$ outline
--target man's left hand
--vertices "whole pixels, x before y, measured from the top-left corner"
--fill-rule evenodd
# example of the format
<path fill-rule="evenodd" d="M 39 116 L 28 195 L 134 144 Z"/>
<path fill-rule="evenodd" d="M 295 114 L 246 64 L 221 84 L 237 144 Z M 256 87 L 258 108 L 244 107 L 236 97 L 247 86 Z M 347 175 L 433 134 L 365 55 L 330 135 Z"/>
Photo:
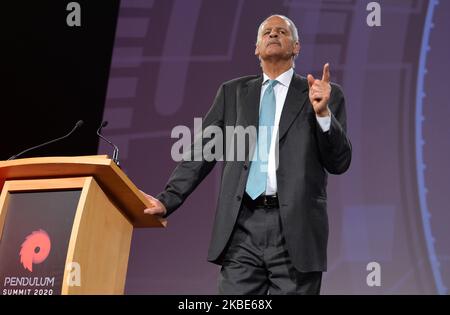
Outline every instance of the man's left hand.
<path fill-rule="evenodd" d="M 329 62 L 324 65 L 323 71 L 322 80 L 317 80 L 310 74 L 307 76 L 309 88 L 309 98 L 312 105 L 317 116 L 321 117 L 330 116 L 330 111 L 328 107 L 328 103 L 330 98 L 331 90 L 330 79 Z"/>

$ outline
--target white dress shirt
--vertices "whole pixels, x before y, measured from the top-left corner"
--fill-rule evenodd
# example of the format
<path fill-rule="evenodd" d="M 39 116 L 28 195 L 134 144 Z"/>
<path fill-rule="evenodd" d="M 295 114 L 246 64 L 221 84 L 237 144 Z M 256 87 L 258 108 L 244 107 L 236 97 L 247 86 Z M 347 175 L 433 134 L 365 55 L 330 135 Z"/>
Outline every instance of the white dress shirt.
<path fill-rule="evenodd" d="M 279 122 L 288 91 L 294 72 L 293 68 L 291 68 L 276 78 L 279 83 L 274 86 L 274 91 L 276 102 L 276 107 L 274 125 L 272 133 L 271 142 L 268 159 L 268 174 L 265 195 L 274 195 L 277 191 L 276 169 L 275 146 L 276 136 L 278 132 Z M 331 116 L 321 117 L 315 116 L 324 133 L 329 130 L 331 122 Z M 260 98 L 260 108 L 262 98 L 267 87 L 267 84 L 270 79 L 264 72 L 263 77 L 263 81 Z"/>

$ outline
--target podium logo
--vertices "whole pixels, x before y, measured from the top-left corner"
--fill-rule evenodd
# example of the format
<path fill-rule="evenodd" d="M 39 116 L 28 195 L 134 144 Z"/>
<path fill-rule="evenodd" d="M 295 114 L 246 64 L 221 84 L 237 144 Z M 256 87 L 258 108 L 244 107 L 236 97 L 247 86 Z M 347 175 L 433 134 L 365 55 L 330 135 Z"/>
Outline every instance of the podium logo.
<path fill-rule="evenodd" d="M 25 269 L 29 270 L 31 273 L 33 270 L 33 264 L 39 264 L 43 262 L 48 256 L 50 252 L 51 248 L 51 243 L 50 238 L 44 230 L 40 229 L 35 231 L 28 235 L 23 243 L 22 242 L 21 249 L 19 254 L 20 258 L 20 261 Z"/>

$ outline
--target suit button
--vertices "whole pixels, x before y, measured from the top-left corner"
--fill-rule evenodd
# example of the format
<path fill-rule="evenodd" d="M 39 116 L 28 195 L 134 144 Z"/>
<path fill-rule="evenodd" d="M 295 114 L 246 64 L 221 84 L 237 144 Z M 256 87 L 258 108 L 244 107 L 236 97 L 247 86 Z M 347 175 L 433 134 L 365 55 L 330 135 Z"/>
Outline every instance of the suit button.
<path fill-rule="evenodd" d="M 237 196 L 236 199 L 239 201 L 241 201 L 242 197 L 241 196 Z"/>
<path fill-rule="evenodd" d="M 248 169 L 248 165 L 246 164 L 244 164 L 244 168 L 243 166 L 244 170 L 246 170 Z"/>

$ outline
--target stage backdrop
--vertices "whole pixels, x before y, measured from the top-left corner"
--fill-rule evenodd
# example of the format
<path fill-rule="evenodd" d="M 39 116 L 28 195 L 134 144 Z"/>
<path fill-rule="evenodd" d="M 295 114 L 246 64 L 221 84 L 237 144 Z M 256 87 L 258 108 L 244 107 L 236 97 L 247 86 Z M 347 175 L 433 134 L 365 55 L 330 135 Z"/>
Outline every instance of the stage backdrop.
<path fill-rule="evenodd" d="M 328 252 L 329 268 L 323 279 L 322 294 L 445 294 L 450 286 L 449 207 L 450 168 L 449 127 L 450 107 L 447 100 L 450 47 L 448 36 L 450 25 L 450 1 L 406 0 L 378 1 L 381 7 L 381 27 L 369 27 L 366 22 L 368 1 L 360 0 L 333 1 L 299 0 L 270 1 L 266 0 L 122 0 L 118 20 L 104 116 L 110 123 L 104 133 L 119 146 L 124 170 L 141 189 L 154 195 L 161 191 L 175 165 L 170 156 L 171 145 L 177 140 L 170 138 L 172 128 L 177 125 L 193 126 L 193 118 L 203 116 L 208 110 L 221 83 L 236 77 L 261 73 L 253 51 L 258 25 L 268 14 L 279 13 L 289 16 L 298 26 L 302 49 L 296 61 L 296 72 L 304 76 L 310 73 L 320 75 L 324 63 L 330 62 L 332 79 L 343 87 L 347 102 L 348 132 L 353 145 L 353 161 L 350 169 L 344 176 L 330 176 L 328 191 L 330 231 Z M 170 219 L 168 229 L 138 230 L 134 231 L 125 292 L 131 294 L 213 294 L 217 292 L 218 267 L 206 261 L 218 190 L 220 164 Z M 366 282 L 367 266 L 372 261 L 381 265 L 381 287 L 369 287 Z M 101 143 L 98 153 L 109 153 L 111 148 Z"/>

